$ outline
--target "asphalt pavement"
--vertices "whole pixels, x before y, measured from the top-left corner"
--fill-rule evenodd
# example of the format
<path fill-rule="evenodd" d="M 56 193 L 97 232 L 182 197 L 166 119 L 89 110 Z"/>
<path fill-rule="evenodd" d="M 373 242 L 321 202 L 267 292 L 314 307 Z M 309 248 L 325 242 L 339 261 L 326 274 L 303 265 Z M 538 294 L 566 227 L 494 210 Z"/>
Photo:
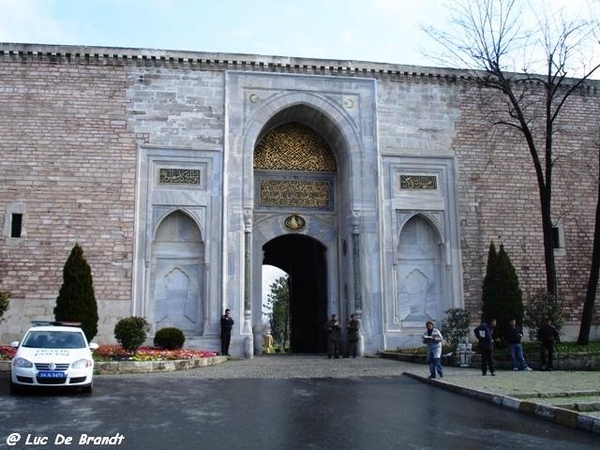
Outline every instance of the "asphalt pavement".
<path fill-rule="evenodd" d="M 259 355 L 252 359 L 217 359 L 221 363 L 186 370 L 168 371 L 158 368 L 150 373 L 111 373 L 95 375 L 93 395 L 72 391 L 41 390 L 10 396 L 7 373 L 0 376 L 0 448 L 13 448 L 116 447 L 127 449 L 230 449 L 263 450 L 272 449 L 305 450 L 329 448 L 360 449 L 364 448 L 431 450 L 456 448 L 462 450 L 518 448 L 524 450 L 598 449 L 599 435 L 516 412 L 502 409 L 523 402 L 507 394 L 541 391 L 572 377 L 582 389 L 587 378 L 593 387 L 596 373 L 549 373 L 499 371 L 496 377 L 482 377 L 478 370 L 444 367 L 444 379 L 428 380 L 428 366 L 380 358 L 328 359 L 322 355 Z"/>
<path fill-rule="evenodd" d="M 210 365 L 193 369 L 170 372 L 154 372 L 152 377 L 185 378 L 223 380 L 230 379 L 304 379 L 374 377 L 393 377 L 404 375 L 425 383 L 517 411 L 521 413 L 600 435 L 600 371 L 554 371 L 550 372 L 534 371 L 529 372 L 498 370 L 495 376 L 482 376 L 480 369 L 444 366 L 444 378 L 428 379 L 429 373 L 427 365 L 374 357 L 329 359 L 321 355 L 288 354 L 259 355 L 250 359 L 217 357 Z M 137 377 L 140 373 L 118 374 L 119 377 Z M 97 380 L 114 375 L 96 375 Z"/>
<path fill-rule="evenodd" d="M 496 370 L 496 376 L 482 376 L 480 370 L 475 368 L 444 367 L 444 378 L 429 379 L 428 365 L 372 357 L 331 359 L 317 355 L 286 354 L 259 355 L 251 359 L 230 359 L 222 363 L 188 371 L 181 371 L 175 376 L 211 379 L 256 378 L 286 379 L 291 378 L 339 378 L 395 376 L 402 374 L 432 385 L 504 407 L 541 419 L 584 430 L 600 435 L 600 371 L 518 371 Z"/>

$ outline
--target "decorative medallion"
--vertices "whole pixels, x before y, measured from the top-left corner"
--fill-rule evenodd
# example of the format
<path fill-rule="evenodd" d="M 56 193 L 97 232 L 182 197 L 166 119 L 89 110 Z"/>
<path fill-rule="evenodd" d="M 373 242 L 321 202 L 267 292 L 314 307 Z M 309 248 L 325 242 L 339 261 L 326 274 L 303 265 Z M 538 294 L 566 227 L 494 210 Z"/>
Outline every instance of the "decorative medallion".
<path fill-rule="evenodd" d="M 284 224 L 285 228 L 291 231 L 300 231 L 304 229 L 306 225 L 306 222 L 304 218 L 296 214 L 292 214 L 284 220 Z"/>

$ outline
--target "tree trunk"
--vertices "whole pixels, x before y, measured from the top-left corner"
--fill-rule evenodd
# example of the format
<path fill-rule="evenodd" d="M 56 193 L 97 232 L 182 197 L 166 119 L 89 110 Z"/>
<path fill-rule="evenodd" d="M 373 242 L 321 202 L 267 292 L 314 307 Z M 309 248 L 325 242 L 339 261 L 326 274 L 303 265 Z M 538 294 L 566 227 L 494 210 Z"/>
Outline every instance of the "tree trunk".
<path fill-rule="evenodd" d="M 551 199 L 551 194 L 545 189 L 540 189 L 543 238 L 544 256 L 547 284 L 547 291 L 553 295 L 557 295 L 557 282 L 555 265 L 554 252 L 553 226 L 551 216 L 551 209 L 550 205 Z"/>

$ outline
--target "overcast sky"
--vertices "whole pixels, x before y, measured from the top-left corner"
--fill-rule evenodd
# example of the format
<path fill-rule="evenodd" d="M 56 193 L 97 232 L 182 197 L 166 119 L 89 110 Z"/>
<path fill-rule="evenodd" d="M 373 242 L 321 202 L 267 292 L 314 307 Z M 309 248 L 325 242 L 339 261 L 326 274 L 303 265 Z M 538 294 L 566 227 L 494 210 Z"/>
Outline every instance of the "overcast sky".
<path fill-rule="evenodd" d="M 421 29 L 422 24 L 442 29 L 448 22 L 449 11 L 448 6 L 454 3 L 446 0 L 0 0 L 0 42 L 123 47 L 236 53 L 382 62 L 418 65 L 436 65 L 430 57 L 434 45 Z M 531 0 L 564 8 L 574 12 L 586 9 L 589 2 L 595 2 L 600 10 L 600 0 Z"/>

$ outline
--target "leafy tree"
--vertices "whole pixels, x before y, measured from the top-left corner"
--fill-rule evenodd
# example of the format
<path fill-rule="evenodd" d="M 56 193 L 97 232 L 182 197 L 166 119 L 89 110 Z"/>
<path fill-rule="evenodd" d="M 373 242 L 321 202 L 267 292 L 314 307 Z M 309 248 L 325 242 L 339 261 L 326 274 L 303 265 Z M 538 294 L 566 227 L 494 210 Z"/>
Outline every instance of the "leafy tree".
<path fill-rule="evenodd" d="M 470 311 L 463 308 L 452 308 L 445 311 L 446 316 L 442 322 L 442 329 L 441 331 L 444 338 L 456 349 L 459 343 L 467 340 L 470 332 L 471 320 Z"/>
<path fill-rule="evenodd" d="M 274 280 L 270 287 L 271 291 L 268 295 L 265 307 L 271 310 L 268 314 L 271 332 L 275 343 L 284 346 L 289 341 L 289 337 L 291 333 L 289 294 L 289 276 L 286 274 Z"/>
<path fill-rule="evenodd" d="M 75 244 L 63 269 L 63 283 L 59 292 L 54 310 L 55 321 L 72 321 L 81 323 L 81 327 L 89 342 L 97 333 L 98 318 L 97 306 L 93 286 L 93 281 L 90 267 L 83 254 L 83 250 L 79 244 Z"/>
<path fill-rule="evenodd" d="M 6 291 L 0 291 L 0 323 L 3 319 L 4 321 L 3 317 L 5 313 L 9 308 L 9 300 L 11 295 L 10 292 Z"/>
<path fill-rule="evenodd" d="M 600 67 L 599 61 L 589 61 L 589 47 L 598 45 L 598 22 L 589 18 L 568 20 L 562 15 L 549 16 L 544 10 L 533 11 L 538 19 L 536 28 L 528 30 L 523 22 L 522 6 L 530 4 L 516 0 L 465 0 L 452 3 L 451 23 L 454 27 L 449 31 L 441 31 L 430 28 L 426 32 L 443 46 L 449 54 L 444 59 L 452 64 L 470 68 L 468 77 L 487 93 L 497 94 L 498 102 L 487 101 L 492 125 L 515 131 L 523 140 L 530 154 L 538 185 L 546 276 L 547 291 L 556 296 L 557 284 L 554 254 L 552 204 L 553 169 L 560 156 L 554 153 L 554 138 L 569 100 L 580 92 L 588 80 Z M 575 70 L 579 77 L 573 78 L 573 65 L 578 65 Z"/>
<path fill-rule="evenodd" d="M 544 319 L 548 317 L 552 319 L 553 324 L 557 331 L 560 332 L 564 324 L 563 312 L 564 304 L 564 300 L 560 297 L 543 290 L 540 290 L 530 297 L 527 302 L 527 306 L 525 309 L 525 317 L 524 324 L 529 330 L 529 337 L 532 341 L 536 340 L 537 331 L 543 323 Z"/>

